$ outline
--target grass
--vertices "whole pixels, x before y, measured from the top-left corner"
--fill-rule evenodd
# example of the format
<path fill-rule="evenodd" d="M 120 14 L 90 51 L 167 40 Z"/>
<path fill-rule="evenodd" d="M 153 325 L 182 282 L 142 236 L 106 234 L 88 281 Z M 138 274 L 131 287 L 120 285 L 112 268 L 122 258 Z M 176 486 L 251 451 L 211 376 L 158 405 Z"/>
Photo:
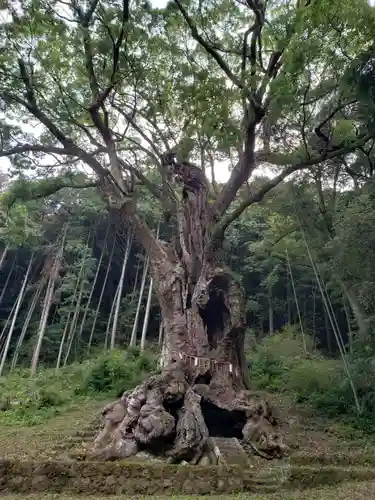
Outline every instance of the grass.
<path fill-rule="evenodd" d="M 54 417 L 64 414 L 68 411 L 93 400 L 97 401 L 117 398 L 127 389 L 135 386 L 139 383 L 149 374 L 156 369 L 155 356 L 151 353 L 141 353 L 135 349 L 126 351 L 117 350 L 80 363 L 76 363 L 63 368 L 57 373 L 52 369 L 41 369 L 36 376 L 31 378 L 28 370 L 18 370 L 0 379 L 0 427 L 15 426 L 37 426 Z"/>
<path fill-rule="evenodd" d="M 206 496 L 205 498 L 220 500 L 246 500 L 250 498 L 253 500 L 333 500 L 361 500 L 375 498 L 375 482 L 368 482 L 364 483 L 347 483 L 343 485 L 321 488 L 316 488 L 303 491 L 285 492 L 263 495 L 240 494 L 234 495 Z M 80 500 L 82 496 L 67 495 L 61 494 L 45 494 L 35 493 L 37 494 L 17 495 L 1 495 L 6 500 Z M 85 498 L 92 500 L 136 500 L 147 499 L 151 497 L 119 495 L 114 496 L 85 496 Z M 197 499 L 197 496 L 153 496 L 153 500 L 163 500 L 167 499 L 174 500 L 190 500 Z"/>
<path fill-rule="evenodd" d="M 128 388 L 134 386 L 155 369 L 155 359 L 152 354 L 140 355 L 139 351 L 115 351 L 110 354 L 102 355 L 81 364 L 74 364 L 64 368 L 56 375 L 53 370 L 41 370 L 36 377 L 30 379 L 28 371 L 19 371 L 0 379 L 0 402 L 1 456 L 12 460 L 58 460 L 64 455 L 61 449 L 71 442 L 78 448 L 85 441 L 92 441 L 90 430 L 95 431 L 94 422 L 98 418 L 101 408 Z M 292 447 L 299 445 L 293 452 L 291 463 L 306 465 L 321 466 L 328 471 L 328 465 L 345 465 L 353 471 L 352 482 L 356 465 L 375 466 L 375 460 L 365 458 L 375 456 L 373 444 L 366 435 L 352 427 L 317 414 L 306 402 L 301 406 L 300 397 L 312 391 L 321 394 L 329 388 L 323 374 L 331 373 L 336 377 L 336 362 L 326 362 L 317 382 L 313 380 L 322 361 L 314 359 L 308 367 L 309 360 L 302 359 L 298 350 L 290 357 L 294 359 L 287 371 L 285 359 L 276 362 L 272 353 L 281 351 L 278 346 L 268 346 L 265 353 L 266 369 L 262 371 L 262 359 L 257 359 L 258 378 L 269 391 L 271 382 L 276 384 L 270 398 L 272 404 L 278 411 L 285 439 Z M 256 500 L 331 499 L 339 500 L 369 498 L 375 498 L 375 482 L 370 474 L 368 481 L 348 483 L 312 489 L 255 495 L 237 495 L 207 496 L 207 498 L 243 500 L 249 498 Z M 14 495 L 6 495 L 2 491 L 1 496 L 9 500 L 43 499 L 48 500 L 74 500 L 79 498 L 72 494 L 42 493 Z M 84 495 L 95 500 L 114 499 L 112 495 Z M 147 498 L 139 495 L 134 497 L 118 494 L 116 499 Z M 198 497 L 172 496 L 155 498 L 165 498 L 186 499 Z M 291 342 L 287 350 L 293 349 L 295 344 Z M 300 486 L 298 473 L 296 488 Z M 332 479 L 330 475 L 327 480 L 332 485 Z M 301 379 L 304 386 L 298 385 Z"/>
<path fill-rule="evenodd" d="M 105 401 L 99 399 L 99 401 L 95 400 L 81 402 L 77 402 L 64 409 L 62 408 L 60 413 L 31 426 L 24 426 L 21 421 L 1 428 L 1 456 L 10 459 L 37 459 L 41 460 L 50 457 L 54 452 L 58 445 L 63 444 L 72 436 L 77 432 L 82 430 L 98 417 L 101 408 L 105 405 Z"/>
<path fill-rule="evenodd" d="M 314 409 L 315 413 L 346 424 L 347 431 L 358 429 L 365 432 L 375 445 L 375 373 L 373 369 L 373 355 L 363 352 L 359 348 L 347 357 L 351 375 L 359 397 L 362 413 L 358 415 L 351 386 L 340 359 L 327 359 L 314 347 L 311 337 L 306 337 L 308 349 L 304 350 L 301 333 L 292 328 L 286 328 L 278 333 L 265 339 L 248 355 L 251 359 L 251 379 L 256 387 L 273 393 L 286 394 L 293 397 L 295 402 Z"/>

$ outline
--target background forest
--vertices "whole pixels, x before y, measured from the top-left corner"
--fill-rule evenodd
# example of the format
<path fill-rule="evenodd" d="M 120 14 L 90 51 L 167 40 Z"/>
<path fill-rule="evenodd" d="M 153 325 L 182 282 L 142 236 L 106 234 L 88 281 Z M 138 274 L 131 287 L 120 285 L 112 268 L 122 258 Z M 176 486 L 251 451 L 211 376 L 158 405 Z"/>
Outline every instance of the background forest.
<path fill-rule="evenodd" d="M 2 223 L 0 269 L 0 377 L 11 373 L 24 378 L 42 373 L 81 373 L 87 359 L 97 358 L 76 391 L 82 395 L 86 391 L 122 390 L 129 382 L 129 369 L 137 364 L 139 373 L 155 368 L 155 355 L 140 356 L 136 348 L 156 353 L 162 334 L 147 256 L 114 208 L 109 209 L 97 191 L 98 181 L 86 172 L 85 163 L 108 168 L 103 153 L 115 145 L 116 163 L 130 177 L 139 212 L 156 234 L 168 242 L 172 236 L 172 221 L 151 193 L 163 188 L 157 175 L 162 150 L 170 142 L 209 173 L 213 191 L 223 186 L 226 171 L 232 172 L 241 155 L 239 146 L 242 127 L 243 84 L 229 68 L 230 64 L 272 103 L 263 122 L 254 121 L 254 148 L 260 159 L 242 184 L 229 212 L 225 244 L 220 256 L 243 287 L 246 296 L 247 354 L 253 385 L 271 391 L 288 391 L 299 402 L 307 402 L 327 415 L 341 415 L 367 430 L 375 429 L 375 244 L 374 121 L 375 113 L 374 8 L 364 2 L 322 0 L 301 2 L 268 2 L 269 22 L 262 24 L 264 52 L 270 54 L 282 39 L 283 67 L 277 78 L 261 66 L 245 54 L 243 66 L 237 64 L 245 28 L 256 7 L 244 17 L 244 2 L 212 2 L 203 12 L 201 3 L 188 3 L 203 33 L 212 32 L 212 40 L 205 45 L 191 26 L 192 20 L 178 1 L 160 8 L 145 2 L 133 2 L 131 16 L 117 2 L 100 5 L 93 25 L 72 2 L 73 20 L 67 20 L 62 2 L 25 2 L 23 18 L 11 1 L 7 18 L 0 23 L 6 49 L 0 54 L 0 102 L 2 175 L 1 186 Z M 108 107 L 97 122 L 80 101 L 90 100 L 91 87 L 105 87 L 103 102 L 110 95 Z M 109 122 L 110 109 L 112 144 L 100 145 L 105 135 L 98 125 Z M 81 47 L 94 49 L 89 65 Z M 60 403 L 49 394 L 42 405 Z M 88 81 L 87 73 L 100 75 L 98 82 Z M 264 150 L 255 149 L 256 141 L 262 142 Z M 227 64 L 217 54 L 226 54 Z M 108 52 L 114 57 L 107 65 Z"/>
<path fill-rule="evenodd" d="M 328 415 L 351 415 L 358 424 L 373 427 L 374 318 L 372 277 L 375 264 L 371 258 L 374 243 L 375 195 L 372 179 L 355 189 L 325 186 L 310 173 L 296 182 L 285 182 L 245 213 L 229 230 L 223 257 L 245 290 L 247 303 L 247 355 L 254 384 L 264 389 L 287 391 L 295 395 L 297 401 L 308 401 Z M 159 309 L 148 273 L 147 257 L 134 241 L 129 241 L 127 230 L 114 214 L 108 212 L 93 188 L 83 191 L 65 189 L 45 199 L 16 205 L 2 235 L 1 300 L 1 375 L 21 368 L 32 374 L 46 367 L 57 369 L 98 356 L 101 371 L 106 352 L 115 349 L 114 372 L 107 388 L 122 391 L 130 372 L 126 370 L 117 381 L 119 365 L 125 362 L 118 350 L 136 346 L 155 350 L 160 340 Z M 169 225 L 145 197 L 142 209 L 151 226 L 164 238 L 168 233 Z M 4 186 L 5 194 L 24 187 L 16 181 Z M 105 377 L 105 373 L 97 373 L 93 368 L 93 377 Z M 350 293 L 342 281 L 350 284 Z"/>

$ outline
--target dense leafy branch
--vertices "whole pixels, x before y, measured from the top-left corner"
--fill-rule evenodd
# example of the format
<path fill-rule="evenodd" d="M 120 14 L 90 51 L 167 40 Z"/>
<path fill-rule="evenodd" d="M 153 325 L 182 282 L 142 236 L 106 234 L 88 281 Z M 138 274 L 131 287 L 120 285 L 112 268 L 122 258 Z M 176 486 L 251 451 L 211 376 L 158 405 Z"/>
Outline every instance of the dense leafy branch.
<path fill-rule="evenodd" d="M 290 175 L 294 173 L 308 168 L 312 166 L 323 162 L 329 159 L 338 158 L 356 150 L 359 147 L 367 143 L 372 137 L 372 135 L 367 134 L 353 142 L 353 143 L 342 148 L 331 152 L 326 151 L 318 157 L 318 155 L 307 157 L 306 158 L 288 166 L 278 175 L 263 184 L 263 186 L 253 193 L 249 194 L 236 208 L 225 216 L 217 225 L 214 232 L 214 238 L 222 238 L 227 227 L 241 215 L 247 208 L 253 204 L 261 201 L 267 193 L 279 184 Z M 263 154 L 266 159 L 267 157 L 267 153 L 259 153 L 259 159 Z M 277 163 L 277 157 L 273 158 Z M 281 158 L 280 157 L 281 162 L 286 160 Z"/>
<path fill-rule="evenodd" d="M 1 198 L 1 203 L 4 208 L 8 210 L 18 201 L 25 202 L 42 198 L 46 198 L 65 188 L 84 189 L 98 187 L 98 181 L 82 181 L 80 175 L 72 175 L 66 176 L 64 176 L 51 178 L 40 181 L 25 181 L 19 180 L 12 184 L 10 188 Z"/>

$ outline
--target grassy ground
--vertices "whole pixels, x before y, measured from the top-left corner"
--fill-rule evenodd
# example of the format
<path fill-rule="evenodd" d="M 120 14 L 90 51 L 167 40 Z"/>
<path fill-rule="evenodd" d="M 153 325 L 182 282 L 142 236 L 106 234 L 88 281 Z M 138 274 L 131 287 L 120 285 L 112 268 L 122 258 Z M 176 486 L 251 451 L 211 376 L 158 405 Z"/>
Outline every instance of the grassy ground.
<path fill-rule="evenodd" d="M 1 456 L 14 459 L 41 458 L 49 457 L 51 452 L 58 444 L 63 443 L 77 433 L 86 429 L 97 419 L 101 409 L 108 401 L 101 399 L 83 400 L 74 402 L 69 405 L 60 409 L 59 413 L 30 426 L 25 426 L 22 421 L 15 422 L 11 425 L 1 426 Z M 373 446 L 368 444 L 368 438 L 360 433 L 315 416 L 311 412 L 295 407 L 287 397 L 272 396 L 272 403 L 278 410 L 282 424 L 282 429 L 286 442 L 293 448 L 293 454 L 318 455 L 327 456 L 333 454 L 365 453 L 369 454 L 374 452 Z"/>
<path fill-rule="evenodd" d="M 318 488 L 304 491 L 286 492 L 264 495 L 256 495 L 244 494 L 237 495 L 207 496 L 207 498 L 218 500 L 246 500 L 250 498 L 253 500 L 331 500 L 370 500 L 375 498 L 375 482 L 368 482 L 366 483 L 345 484 L 338 486 L 323 488 Z M 54 494 L 36 494 L 27 495 L 2 495 L 3 500 L 78 500 L 83 497 L 78 496 L 74 496 Z M 132 497 L 120 495 L 118 496 L 85 496 L 85 498 L 92 500 L 134 500 L 147 499 L 151 497 Z M 187 500 L 199 498 L 196 496 L 173 496 L 165 497 L 153 496 L 153 500 L 164 500 L 167 498 L 177 500 Z"/>
<path fill-rule="evenodd" d="M 23 426 L 22 423 L 16 423 L 11 426 L 4 426 L 1 430 L 1 456 L 6 458 L 15 459 L 39 459 L 50 458 L 59 445 L 63 445 L 66 441 L 77 433 L 88 427 L 98 416 L 105 402 L 92 400 L 93 401 L 83 401 L 72 404 L 68 409 L 62 410 L 60 414 L 33 426 Z"/>
<path fill-rule="evenodd" d="M 114 400 L 120 387 L 134 386 L 152 367 L 152 359 L 119 352 L 110 358 L 106 357 L 75 366 L 70 366 L 57 377 L 50 371 L 46 371 L 31 380 L 27 373 L 15 374 L 0 381 L 0 402 L 21 401 L 20 405 L 10 410 L 0 412 L 0 457 L 17 460 L 60 460 L 70 455 L 71 450 L 82 450 L 84 443 L 91 443 L 97 428 L 100 411 L 107 401 Z M 285 441 L 292 447 L 292 463 L 304 465 L 345 465 L 354 470 L 357 465 L 375 466 L 375 445 L 369 436 L 342 424 L 319 417 L 306 407 L 297 406 L 291 397 L 280 391 L 266 396 L 278 413 Z M 331 499 L 339 500 L 369 498 L 375 498 L 375 482 L 368 476 L 369 481 L 331 486 L 324 488 L 264 495 L 211 496 L 207 498 L 243 500 L 249 498 L 256 500 Z M 39 499 L 74 500 L 79 497 L 72 495 L 36 493 L 28 495 L 0 495 L 9 500 L 35 500 Z M 254 460 L 255 467 L 265 468 L 264 460 Z M 85 496 L 94 500 L 105 500 L 103 496 Z M 187 499 L 195 497 L 170 496 L 168 498 Z M 137 498 L 143 497 L 127 497 L 120 494 L 116 499 Z M 296 481 L 296 487 L 303 483 Z M 332 476 L 328 482 L 332 485 Z M 352 475 L 352 480 L 359 479 Z M 111 496 L 104 497 L 110 500 Z"/>

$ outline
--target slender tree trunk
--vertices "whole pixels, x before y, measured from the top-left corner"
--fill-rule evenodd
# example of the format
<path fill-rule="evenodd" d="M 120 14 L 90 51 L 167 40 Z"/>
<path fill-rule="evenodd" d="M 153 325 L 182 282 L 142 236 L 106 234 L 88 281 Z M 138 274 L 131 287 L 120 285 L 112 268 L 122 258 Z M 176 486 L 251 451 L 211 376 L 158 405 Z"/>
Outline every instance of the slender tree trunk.
<path fill-rule="evenodd" d="M 37 335 L 37 342 L 35 346 L 31 366 L 31 376 L 35 375 L 40 354 L 42 343 L 44 336 L 49 314 L 53 298 L 55 281 L 53 276 L 49 278 L 49 279 L 45 296 L 44 304 Z"/>
<path fill-rule="evenodd" d="M 35 292 L 22 328 L 21 333 L 16 346 L 13 357 L 11 367 L 11 372 L 16 366 L 20 350 L 25 337 L 32 317 L 44 286 L 46 281 L 44 276 L 40 281 L 38 286 Z"/>
<path fill-rule="evenodd" d="M 118 287 L 117 299 L 116 302 L 113 322 L 112 327 L 111 338 L 110 349 L 115 349 L 116 334 L 119 314 L 122 296 L 125 274 L 126 270 L 131 248 L 133 235 L 129 232 L 127 239 L 126 247 L 123 262 L 120 279 Z"/>
<path fill-rule="evenodd" d="M 274 332 L 274 313 L 272 299 L 272 287 L 273 286 L 269 285 L 268 292 L 268 311 L 269 329 L 269 333 L 271 336 Z"/>
<path fill-rule="evenodd" d="M 33 262 L 34 258 L 34 253 L 31 257 L 24 279 L 22 286 L 17 299 L 15 309 L 13 315 L 12 321 L 10 327 L 5 344 L 0 365 L 0 377 L 3 373 L 3 372 L 11 340 L 14 330 L 19 311 L 25 294 L 27 284 L 32 267 Z"/>
<path fill-rule="evenodd" d="M 134 295 L 136 291 L 138 282 L 138 279 L 140 267 L 141 258 L 138 258 L 136 272 L 132 293 Z"/>
<path fill-rule="evenodd" d="M 140 351 L 144 351 L 145 347 L 147 331 L 149 320 L 151 304 L 153 288 L 153 279 L 152 277 L 150 278 L 149 287 L 147 301 L 145 310 L 145 314 L 142 331 L 141 338 Z"/>
<path fill-rule="evenodd" d="M 1 349 L 3 349 L 4 345 L 4 339 L 6 338 L 6 334 L 8 327 L 8 326 L 11 321 L 13 317 L 14 312 L 17 304 L 17 300 L 13 305 L 7 318 L 1 333 L 0 335 L 0 339 Z"/>
<path fill-rule="evenodd" d="M 292 313 L 291 309 L 290 292 L 290 276 L 288 270 L 287 271 L 286 275 L 287 279 L 287 322 L 290 327 L 292 323 Z"/>
<path fill-rule="evenodd" d="M 300 310 L 298 298 L 293 277 L 292 270 L 288 253 L 287 249 L 286 251 L 286 259 L 289 271 L 295 302 L 298 316 L 299 320 L 302 337 L 304 351 L 307 352 L 307 348 L 305 334 L 301 315 Z"/>
<path fill-rule="evenodd" d="M 312 321 L 313 339 L 313 349 L 317 348 L 316 347 L 316 294 L 315 287 L 312 288 L 313 298 L 313 314 Z"/>
<path fill-rule="evenodd" d="M 53 259 L 52 267 L 48 270 L 49 276 L 48 283 L 43 306 L 42 314 L 39 325 L 37 336 L 37 340 L 34 351 L 31 366 L 31 376 L 35 376 L 40 355 L 41 348 L 50 312 L 55 290 L 55 284 L 59 282 L 60 276 L 60 272 L 62 265 L 64 249 L 68 226 L 66 225 L 64 229 L 64 232 L 59 250 Z"/>
<path fill-rule="evenodd" d="M 147 255 L 144 265 L 143 272 L 140 289 L 138 302 L 135 316 L 133 326 L 130 342 L 128 346 L 132 347 L 136 345 L 137 338 L 137 334 L 139 319 L 140 312 L 143 298 L 144 291 L 149 265 L 149 258 Z"/>
<path fill-rule="evenodd" d="M 13 273 L 16 261 L 16 257 L 15 257 L 12 264 L 11 269 L 8 275 L 1 293 L 0 298 L 0 303 L 1 305 L 4 296 L 8 288 L 9 283 L 11 276 Z"/>
<path fill-rule="evenodd" d="M 158 346 L 161 347 L 163 342 L 163 324 L 161 318 L 160 320 L 159 330 L 158 341 Z"/>
<path fill-rule="evenodd" d="M 344 296 L 343 301 L 343 305 L 346 319 L 348 327 L 348 337 L 349 351 L 352 355 L 353 351 L 353 334 L 351 326 L 350 318 L 348 309 L 346 304 L 346 300 Z"/>
<path fill-rule="evenodd" d="M 103 248 L 98 262 L 97 267 L 94 278 L 91 288 L 90 292 L 84 312 L 81 322 L 81 324 L 78 336 L 80 340 L 81 339 L 87 316 L 92 298 L 95 288 L 101 267 L 103 259 L 107 244 L 108 233 L 109 231 L 110 225 L 108 224 L 105 236 Z"/>
<path fill-rule="evenodd" d="M 153 280 L 152 275 L 150 278 L 148 294 L 146 305 L 145 314 L 142 331 L 141 338 L 140 351 L 144 351 L 145 347 L 147 331 L 149 320 L 151 305 L 153 290 Z M 156 238 L 158 239 L 159 237 L 160 225 L 160 221 L 157 228 Z"/>
<path fill-rule="evenodd" d="M 74 339 L 77 325 L 77 323 L 81 308 L 81 304 L 84 290 L 85 281 L 85 277 L 84 273 L 80 276 L 81 284 L 78 297 L 77 298 L 72 320 L 71 323 L 68 336 L 68 345 L 67 350 L 65 354 L 64 361 L 64 366 L 66 365 L 70 354 Z M 82 266 L 84 266 L 84 260 Z"/>
<path fill-rule="evenodd" d="M 331 317 L 334 324 L 334 328 L 336 332 L 336 339 L 337 341 L 337 338 L 341 345 L 341 349 L 346 353 L 346 349 L 340 329 L 337 320 L 328 292 L 327 288 L 323 282 L 322 281 L 322 285 L 325 293 L 326 301 L 328 305 L 330 313 L 330 317 Z"/>
<path fill-rule="evenodd" d="M 110 312 L 108 319 L 105 336 L 104 349 L 105 350 L 109 349 L 108 348 L 108 344 L 109 336 L 111 330 L 111 326 L 113 322 L 113 317 L 115 306 L 117 302 L 117 299 L 119 291 L 119 283 L 116 288 L 115 295 L 112 302 Z"/>
<path fill-rule="evenodd" d="M 59 347 L 59 351 L 55 370 L 57 374 L 59 370 L 60 369 L 63 351 L 64 349 L 65 341 L 68 330 L 70 319 L 72 313 L 70 311 L 67 318 L 62 336 Z"/>
<path fill-rule="evenodd" d="M 76 322 L 77 310 L 77 303 L 80 307 L 80 300 L 82 289 L 82 285 L 81 280 L 84 269 L 84 265 L 86 260 L 87 246 L 86 247 L 82 263 L 79 272 L 73 296 L 72 295 L 71 305 L 72 309 L 69 311 L 66 324 L 62 338 L 59 351 L 58 359 L 56 367 L 56 371 L 58 371 L 60 366 L 64 344 L 71 316 L 73 321 L 70 324 L 69 334 L 67 339 L 68 343 L 66 354 L 64 360 L 64 367 L 66 363 L 69 356 L 72 343 L 72 338 L 71 338 L 74 334 L 74 330 Z M 73 312 L 74 301 L 76 305 Z M 79 289 L 79 294 L 77 298 L 77 296 Z M 87 244 L 89 240 L 88 238 Z"/>
<path fill-rule="evenodd" d="M 8 253 L 9 247 L 10 246 L 6 245 L 1 254 L 0 259 L 0 269 L 2 268 Z"/>
<path fill-rule="evenodd" d="M 301 224 L 299 221 L 300 228 L 306 248 L 307 252 L 322 298 L 325 308 L 325 312 L 327 313 L 339 350 L 343 363 L 345 371 L 347 375 L 352 391 L 354 400 L 356 407 L 358 415 L 362 414 L 362 409 L 359 400 L 356 388 L 350 370 L 345 351 L 343 350 L 342 343 L 342 339 L 340 342 L 340 332 L 336 330 L 336 326 L 331 313 L 329 305 L 327 301 L 326 294 L 312 256 L 306 237 Z"/>
<path fill-rule="evenodd" d="M 102 301 L 106 287 L 111 266 L 114 251 L 116 239 L 116 235 L 115 233 L 113 243 L 108 263 L 107 269 L 102 287 L 102 288 L 97 306 L 94 317 L 94 319 L 90 334 L 88 345 L 88 351 L 89 353 L 91 347 L 94 333 Z"/>

